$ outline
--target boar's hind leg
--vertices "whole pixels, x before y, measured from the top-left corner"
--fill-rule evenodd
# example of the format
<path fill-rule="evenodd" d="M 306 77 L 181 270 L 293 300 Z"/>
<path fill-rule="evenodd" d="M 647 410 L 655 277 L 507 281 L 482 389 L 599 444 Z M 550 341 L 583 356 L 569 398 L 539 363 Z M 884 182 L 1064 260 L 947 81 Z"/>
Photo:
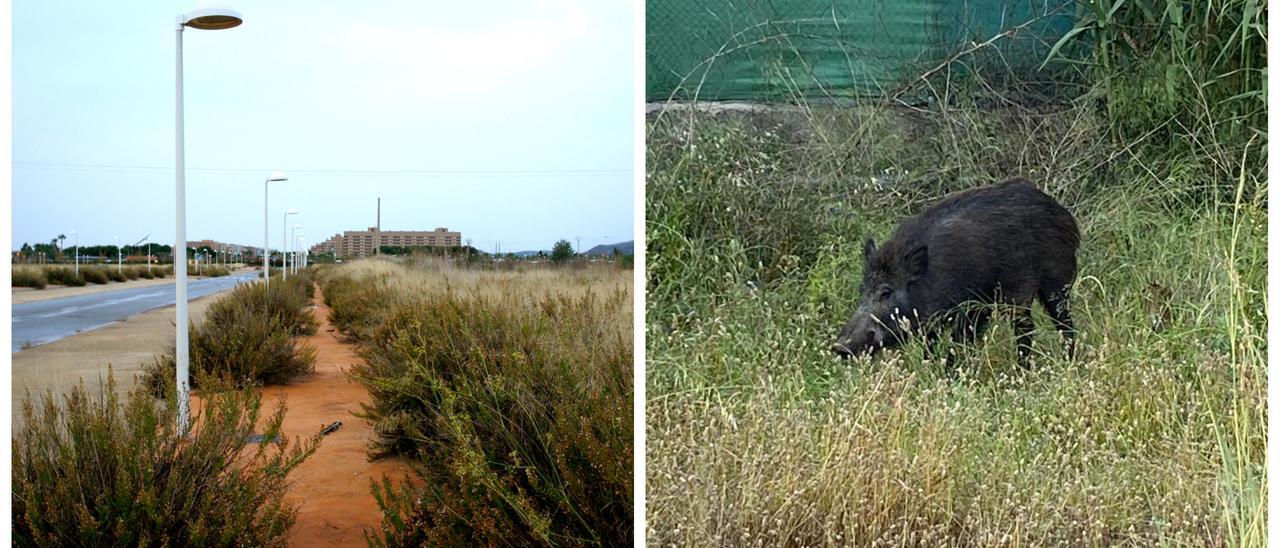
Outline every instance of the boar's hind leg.
<path fill-rule="evenodd" d="M 1040 299 L 1048 314 L 1052 319 L 1058 331 L 1063 338 L 1068 360 L 1073 359 L 1075 347 L 1075 331 L 1070 313 L 1069 298 L 1070 289 L 1069 285 L 1063 284 L 1054 289 L 1042 289 L 1039 293 Z"/>

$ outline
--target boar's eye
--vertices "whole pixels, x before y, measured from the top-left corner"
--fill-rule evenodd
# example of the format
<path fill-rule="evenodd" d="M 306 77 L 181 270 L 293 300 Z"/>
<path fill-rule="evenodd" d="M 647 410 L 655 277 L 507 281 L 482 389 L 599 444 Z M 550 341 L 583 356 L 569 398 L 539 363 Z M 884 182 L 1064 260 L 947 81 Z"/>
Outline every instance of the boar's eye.
<path fill-rule="evenodd" d="M 893 289 L 889 287 L 886 287 L 881 289 L 879 296 L 880 299 L 887 299 L 893 295 Z"/>

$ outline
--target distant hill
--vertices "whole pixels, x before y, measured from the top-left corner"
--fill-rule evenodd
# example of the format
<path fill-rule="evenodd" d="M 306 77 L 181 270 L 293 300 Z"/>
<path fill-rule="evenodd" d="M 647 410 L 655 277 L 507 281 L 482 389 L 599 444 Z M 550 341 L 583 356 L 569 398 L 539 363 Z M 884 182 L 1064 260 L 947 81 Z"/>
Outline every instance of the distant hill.
<path fill-rule="evenodd" d="M 634 241 L 626 241 L 618 243 L 598 245 L 586 251 L 584 254 L 589 255 L 612 255 L 615 247 L 621 255 L 633 255 Z"/>
<path fill-rule="evenodd" d="M 591 248 L 582 254 L 586 255 L 607 256 L 612 255 L 614 248 L 617 248 L 622 255 L 630 255 L 634 254 L 634 241 L 627 241 L 611 244 L 602 244 Z M 527 250 L 512 253 L 518 257 L 529 257 L 538 255 L 539 250 Z M 551 250 L 540 250 L 545 255 L 550 256 Z"/>

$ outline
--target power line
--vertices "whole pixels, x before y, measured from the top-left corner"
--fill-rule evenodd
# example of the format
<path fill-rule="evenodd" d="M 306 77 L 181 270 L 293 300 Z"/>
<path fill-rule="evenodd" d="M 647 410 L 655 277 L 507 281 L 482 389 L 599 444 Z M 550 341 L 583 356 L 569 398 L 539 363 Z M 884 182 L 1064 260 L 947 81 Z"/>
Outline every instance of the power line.
<path fill-rule="evenodd" d="M 292 169 L 287 171 L 292 175 L 323 176 L 445 177 L 488 177 L 492 178 L 509 177 L 614 176 L 631 176 L 633 169 L 609 169 L 587 168 L 585 169 L 523 169 L 501 170 L 482 169 L 466 170 L 374 170 L 352 169 Z M 170 173 L 175 169 L 171 166 L 114 165 L 41 162 L 13 162 L 14 168 L 43 169 L 59 169 L 135 173 Z M 186 168 L 189 173 L 223 174 L 253 174 L 270 173 L 273 169 L 255 168 Z"/>

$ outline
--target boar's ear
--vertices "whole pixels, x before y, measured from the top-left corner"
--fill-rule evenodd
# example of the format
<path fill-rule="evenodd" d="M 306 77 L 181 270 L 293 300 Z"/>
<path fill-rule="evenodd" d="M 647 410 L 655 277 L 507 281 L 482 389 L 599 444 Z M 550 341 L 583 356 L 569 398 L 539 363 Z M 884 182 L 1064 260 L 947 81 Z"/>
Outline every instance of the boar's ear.
<path fill-rule="evenodd" d="M 863 255 L 864 261 L 869 261 L 876 248 L 874 240 L 870 236 L 864 241 L 863 251 Z"/>
<path fill-rule="evenodd" d="M 922 245 L 914 249 L 907 254 L 904 261 L 908 275 L 912 279 L 916 279 L 924 275 L 928 267 L 928 257 L 927 246 Z"/>

